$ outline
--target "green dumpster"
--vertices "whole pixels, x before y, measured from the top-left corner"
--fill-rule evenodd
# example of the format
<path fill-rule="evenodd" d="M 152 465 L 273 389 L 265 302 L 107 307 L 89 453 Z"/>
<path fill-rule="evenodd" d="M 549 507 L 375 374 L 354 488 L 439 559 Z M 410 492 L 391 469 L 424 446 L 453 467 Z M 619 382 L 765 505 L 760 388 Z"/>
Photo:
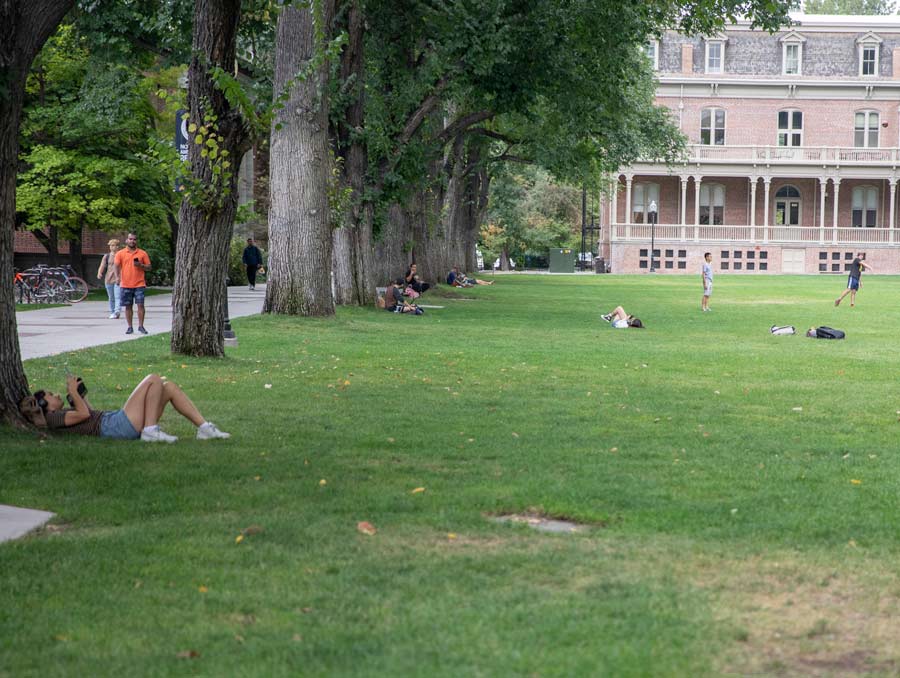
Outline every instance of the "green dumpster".
<path fill-rule="evenodd" d="M 549 249 L 549 272 L 554 273 L 569 273 L 574 272 L 575 268 L 576 252 L 570 248 Z"/>

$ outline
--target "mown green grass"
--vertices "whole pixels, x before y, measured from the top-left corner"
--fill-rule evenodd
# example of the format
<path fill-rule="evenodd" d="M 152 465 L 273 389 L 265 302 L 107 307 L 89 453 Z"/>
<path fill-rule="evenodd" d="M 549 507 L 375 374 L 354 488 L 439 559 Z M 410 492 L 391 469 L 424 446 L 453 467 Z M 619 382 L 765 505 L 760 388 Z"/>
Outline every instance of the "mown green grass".
<path fill-rule="evenodd" d="M 95 407 L 117 408 L 140 376 L 154 370 L 183 385 L 210 419 L 235 435 L 231 441 L 195 442 L 190 425 L 168 414 L 163 426 L 183 439 L 171 447 L 59 437 L 44 439 L 4 430 L 0 463 L 0 502 L 55 511 L 57 528 L 0 546 L 0 675 L 616 675 L 717 675 L 724 671 L 801 674 L 811 668 L 891 676 L 900 664 L 884 629 L 897 630 L 884 608 L 900 601 L 897 526 L 900 521 L 896 336 L 900 327 L 900 278 L 867 275 L 857 307 L 833 308 L 843 278 L 719 276 L 710 314 L 700 314 L 700 276 L 500 276 L 496 286 L 426 295 L 425 302 L 444 306 L 417 318 L 368 309 L 340 309 L 334 320 L 258 317 L 234 322 L 240 344 L 221 361 L 171 357 L 166 335 L 27 363 L 33 386 L 61 387 L 64 363 L 85 378 Z M 492 513 L 531 512 L 583 521 L 592 527 L 582 535 L 549 535 L 486 520 Z M 644 319 L 646 330 L 614 330 L 598 317 L 618 304 Z M 805 339 L 801 331 L 824 323 L 848 332 L 842 343 Z M 770 337 L 772 324 L 795 324 L 799 336 Z M 359 520 L 376 525 L 374 537 L 357 532 Z"/>

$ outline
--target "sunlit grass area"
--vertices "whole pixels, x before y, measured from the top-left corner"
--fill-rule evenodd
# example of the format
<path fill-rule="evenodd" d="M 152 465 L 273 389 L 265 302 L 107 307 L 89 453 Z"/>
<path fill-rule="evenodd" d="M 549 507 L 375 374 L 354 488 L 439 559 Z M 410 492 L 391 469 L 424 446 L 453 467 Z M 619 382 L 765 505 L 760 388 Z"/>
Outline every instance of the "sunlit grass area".
<path fill-rule="evenodd" d="M 190 425 L 169 413 L 162 424 L 182 440 L 169 446 L 1 432 L 0 502 L 57 512 L 50 528 L 0 547 L 0 675 L 612 675 L 894 675 L 898 672 L 900 476 L 896 338 L 900 325 L 900 278 L 867 275 L 855 308 L 832 306 L 846 280 L 833 277 L 718 276 L 709 314 L 701 314 L 698 276 L 498 276 L 495 286 L 425 294 L 422 302 L 441 306 L 419 317 L 343 307 L 333 320 L 257 317 L 235 321 L 239 343 L 223 361 L 170 357 L 167 335 L 26 363 L 33 387 L 62 388 L 64 364 L 84 378 L 94 407 L 116 409 L 143 374 L 155 371 L 183 386 L 210 420 L 234 435 L 228 441 L 195 441 Z M 569 519 L 585 526 L 578 533 L 549 534 L 488 519 L 506 513 Z M 614 330 L 599 317 L 619 303 L 644 321 L 645 330 Z M 845 329 L 845 341 L 807 340 L 803 330 L 820 324 Z M 771 337 L 769 326 L 795 324 L 798 336 Z"/>

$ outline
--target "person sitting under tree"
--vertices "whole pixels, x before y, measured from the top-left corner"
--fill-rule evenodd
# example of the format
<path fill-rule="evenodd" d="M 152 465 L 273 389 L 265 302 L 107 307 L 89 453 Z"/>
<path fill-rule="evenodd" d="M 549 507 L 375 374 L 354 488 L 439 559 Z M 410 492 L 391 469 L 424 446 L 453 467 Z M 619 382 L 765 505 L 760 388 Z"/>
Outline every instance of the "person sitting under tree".
<path fill-rule="evenodd" d="M 147 442 L 176 442 L 178 438 L 161 430 L 158 422 L 167 404 L 171 403 L 174 409 L 197 427 L 197 439 L 229 438 L 230 434 L 219 430 L 215 424 L 206 420 L 182 389 L 172 382 L 163 381 L 159 375 L 149 374 L 138 384 L 121 409 L 110 411 L 93 410 L 82 394 L 87 392 L 80 380 L 69 374 L 66 385 L 70 408 L 64 408 L 64 399 L 59 395 L 42 389 L 33 393 L 34 403 L 43 416 L 45 427 L 51 431 L 125 440 L 141 440 Z M 26 412 L 23 406 L 23 412 L 37 425 L 42 426 L 39 416 L 35 422 L 36 412 Z"/>
<path fill-rule="evenodd" d="M 487 281 L 474 278 L 470 278 L 464 273 L 460 273 L 458 266 L 454 266 L 448 274 L 447 279 L 447 284 L 451 286 L 462 287 L 469 287 L 477 285 L 492 285 L 494 281 Z"/>

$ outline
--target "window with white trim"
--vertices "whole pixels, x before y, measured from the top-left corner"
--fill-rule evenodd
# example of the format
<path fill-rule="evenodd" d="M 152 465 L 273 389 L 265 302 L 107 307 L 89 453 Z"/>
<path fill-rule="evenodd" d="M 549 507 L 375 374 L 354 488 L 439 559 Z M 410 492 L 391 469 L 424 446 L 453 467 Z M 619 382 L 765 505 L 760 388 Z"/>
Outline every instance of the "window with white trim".
<path fill-rule="evenodd" d="M 709 74 L 722 73 L 724 60 L 724 41 L 720 40 L 706 40 L 705 67 L 705 72 Z"/>
<path fill-rule="evenodd" d="M 705 183 L 700 185 L 700 204 L 699 223 L 705 225 L 720 225 L 724 223 L 725 188 L 723 184 Z"/>
<path fill-rule="evenodd" d="M 880 114 L 876 111 L 856 111 L 854 119 L 854 146 L 858 148 L 877 148 L 879 144 Z"/>
<path fill-rule="evenodd" d="M 861 76 L 876 77 L 879 73 L 880 49 L 883 40 L 876 33 L 870 31 L 856 39 L 858 47 L 859 75 Z"/>
<path fill-rule="evenodd" d="M 858 186 L 853 189 L 852 194 L 852 201 L 851 224 L 854 227 L 873 227 L 877 226 L 878 191 L 876 187 L 872 186 Z"/>
<path fill-rule="evenodd" d="M 653 183 L 636 183 L 633 185 L 632 198 L 632 204 L 631 223 L 649 223 L 648 211 L 651 203 L 656 203 L 657 207 L 657 215 L 659 212 L 659 184 Z"/>
<path fill-rule="evenodd" d="M 706 145 L 725 145 L 725 110 L 720 108 L 706 108 L 701 111 L 700 143 Z"/>
<path fill-rule="evenodd" d="M 800 110 L 788 110 L 778 111 L 778 146 L 801 146 L 803 139 L 803 115 Z"/>
<path fill-rule="evenodd" d="M 645 54 L 650 60 L 652 64 L 653 70 L 659 70 L 659 40 L 649 40 L 643 45 L 642 49 Z"/>
<path fill-rule="evenodd" d="M 788 75 L 800 75 L 800 65 L 801 43 L 786 43 L 784 46 L 783 74 Z"/>

